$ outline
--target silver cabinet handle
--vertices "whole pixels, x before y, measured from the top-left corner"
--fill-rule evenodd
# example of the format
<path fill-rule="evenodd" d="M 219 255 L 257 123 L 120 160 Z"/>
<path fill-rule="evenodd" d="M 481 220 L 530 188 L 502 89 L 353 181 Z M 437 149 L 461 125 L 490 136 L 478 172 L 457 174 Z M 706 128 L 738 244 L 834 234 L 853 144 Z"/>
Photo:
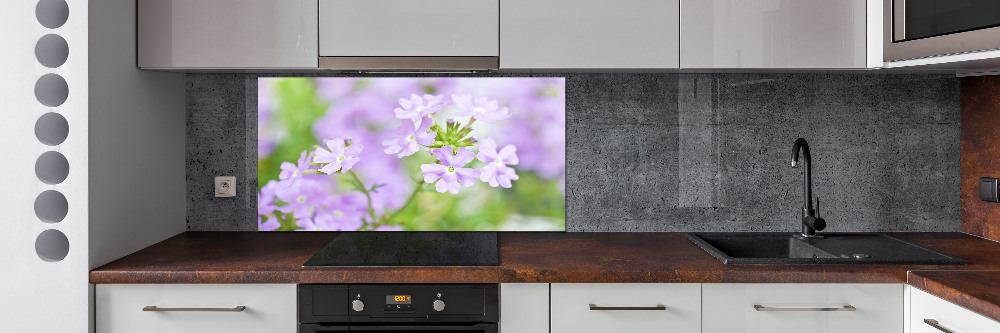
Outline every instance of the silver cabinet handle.
<path fill-rule="evenodd" d="M 155 306 L 144 306 L 142 311 L 169 312 L 243 312 L 246 308 L 246 306 L 238 306 L 231 308 L 162 308 Z"/>
<path fill-rule="evenodd" d="M 924 319 L 924 323 L 934 328 L 946 333 L 954 333 L 954 332 L 941 326 L 939 322 L 937 320 L 931 319 Z"/>
<path fill-rule="evenodd" d="M 756 311 L 776 311 L 780 312 L 782 311 L 786 312 L 797 311 L 854 311 L 858 310 L 853 306 L 851 305 L 847 305 L 840 307 L 769 307 L 757 304 L 753 306 Z"/>
<path fill-rule="evenodd" d="M 666 310 L 666 305 L 659 305 L 644 307 L 614 307 L 600 306 L 593 304 L 589 304 L 590 310 L 610 310 L 614 311 L 619 310 Z"/>

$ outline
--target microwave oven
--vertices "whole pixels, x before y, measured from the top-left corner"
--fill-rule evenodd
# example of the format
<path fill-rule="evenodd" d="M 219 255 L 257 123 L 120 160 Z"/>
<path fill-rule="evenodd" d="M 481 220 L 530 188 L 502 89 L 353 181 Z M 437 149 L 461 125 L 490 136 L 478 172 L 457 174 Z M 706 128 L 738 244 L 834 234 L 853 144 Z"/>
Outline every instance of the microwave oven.
<path fill-rule="evenodd" d="M 884 0 L 883 7 L 884 47 L 883 54 L 885 62 L 900 61 L 1000 49 L 1000 1 L 994 0 Z"/>

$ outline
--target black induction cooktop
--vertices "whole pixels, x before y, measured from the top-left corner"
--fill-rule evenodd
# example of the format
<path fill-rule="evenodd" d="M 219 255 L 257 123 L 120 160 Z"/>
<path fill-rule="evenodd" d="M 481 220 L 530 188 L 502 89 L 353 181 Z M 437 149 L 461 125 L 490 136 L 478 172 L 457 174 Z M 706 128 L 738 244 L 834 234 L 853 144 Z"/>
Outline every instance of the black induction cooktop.
<path fill-rule="evenodd" d="M 339 234 L 329 243 L 302 266 L 306 267 L 357 266 L 499 266 L 499 258 L 496 232 L 383 232 L 344 232 Z"/>

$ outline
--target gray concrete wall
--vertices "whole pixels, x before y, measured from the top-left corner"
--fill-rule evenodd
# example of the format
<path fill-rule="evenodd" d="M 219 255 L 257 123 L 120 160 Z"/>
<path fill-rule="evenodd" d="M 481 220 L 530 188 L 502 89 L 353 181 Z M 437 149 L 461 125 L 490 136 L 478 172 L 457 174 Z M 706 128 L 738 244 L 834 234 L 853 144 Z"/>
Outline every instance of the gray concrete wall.
<path fill-rule="evenodd" d="M 959 231 L 959 185 L 959 81 L 954 76 L 850 73 L 772 74 L 657 74 L 563 74 L 567 79 L 567 231 L 798 231 L 802 197 L 802 170 L 790 168 L 791 143 L 798 137 L 805 137 L 812 146 L 814 195 L 821 197 L 821 214 L 829 223 L 828 231 Z M 256 128 L 256 74 L 190 74 L 187 78 L 187 213 L 189 230 L 255 230 Z M 219 175 L 237 175 L 238 198 L 212 198 L 212 179 Z"/>

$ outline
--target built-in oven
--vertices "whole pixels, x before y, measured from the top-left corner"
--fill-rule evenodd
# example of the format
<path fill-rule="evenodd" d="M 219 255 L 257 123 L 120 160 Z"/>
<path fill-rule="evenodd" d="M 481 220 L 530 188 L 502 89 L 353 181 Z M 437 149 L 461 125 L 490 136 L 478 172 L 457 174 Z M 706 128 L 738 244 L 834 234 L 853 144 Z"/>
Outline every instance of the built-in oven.
<path fill-rule="evenodd" d="M 299 333 L 346 332 L 392 333 L 398 332 L 498 333 L 499 297 L 497 284 L 464 284 L 460 285 L 442 284 L 342 285 L 315 284 L 298 286 Z"/>
<path fill-rule="evenodd" d="M 996 0 L 884 0 L 884 61 L 898 61 L 971 52 L 1000 49 L 1000 1 Z"/>

